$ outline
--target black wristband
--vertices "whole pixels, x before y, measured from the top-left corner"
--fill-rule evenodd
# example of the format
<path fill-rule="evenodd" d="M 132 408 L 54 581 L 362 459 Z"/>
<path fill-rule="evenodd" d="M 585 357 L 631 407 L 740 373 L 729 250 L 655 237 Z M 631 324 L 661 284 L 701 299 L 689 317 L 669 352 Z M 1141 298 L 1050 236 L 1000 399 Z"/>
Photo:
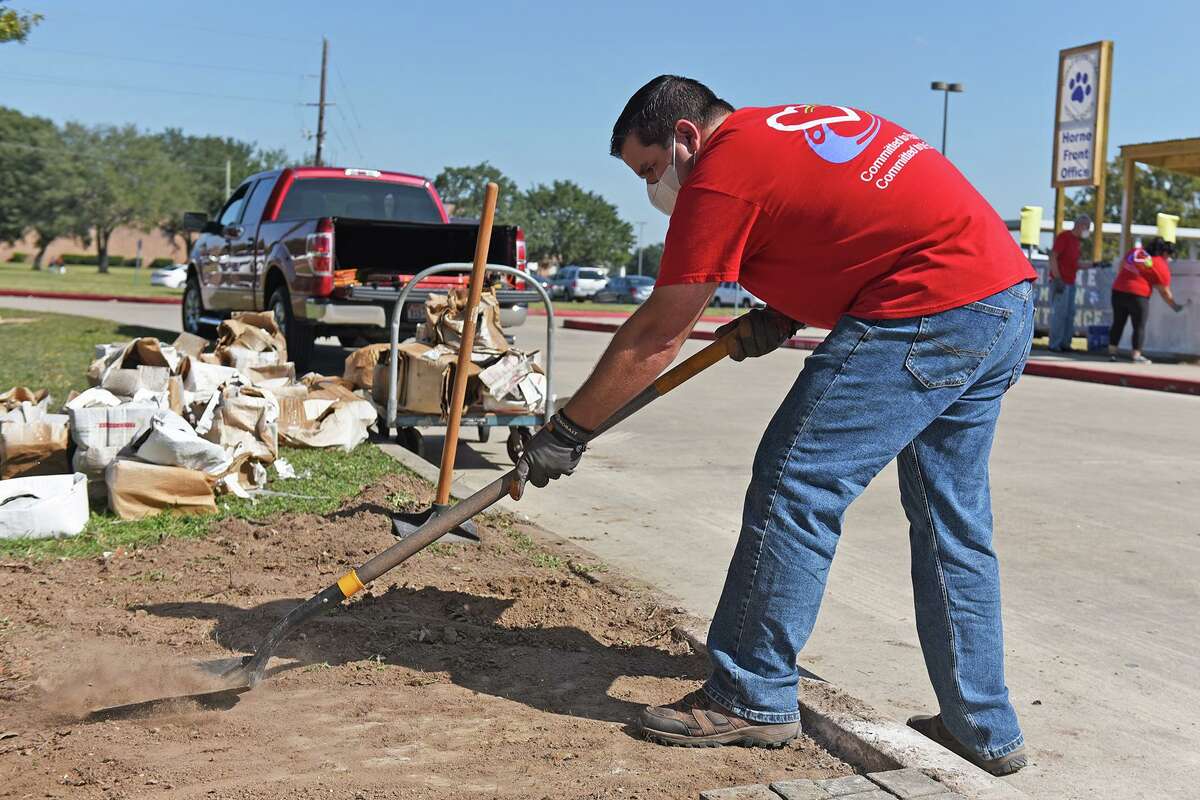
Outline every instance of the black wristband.
<path fill-rule="evenodd" d="M 555 431 L 563 434 L 575 443 L 582 444 L 588 443 L 592 437 L 592 431 L 586 429 L 576 424 L 560 409 L 552 418 Z"/>

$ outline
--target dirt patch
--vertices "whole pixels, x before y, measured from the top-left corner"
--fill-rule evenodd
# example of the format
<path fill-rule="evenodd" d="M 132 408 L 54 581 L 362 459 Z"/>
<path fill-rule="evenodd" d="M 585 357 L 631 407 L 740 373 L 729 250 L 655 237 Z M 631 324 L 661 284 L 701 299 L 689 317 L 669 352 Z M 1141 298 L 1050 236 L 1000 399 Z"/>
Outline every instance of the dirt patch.
<path fill-rule="evenodd" d="M 212 688 L 183 664 L 249 652 L 279 616 L 391 541 L 387 499 L 401 492 L 429 502 L 426 485 L 393 475 L 328 516 L 288 515 L 263 522 L 226 520 L 206 540 L 180 540 L 105 559 L 38 564 L 0 563 L 0 797 L 361 798 L 687 798 L 706 788 L 790 777 L 846 775 L 852 770 L 805 737 L 781 751 L 663 748 L 636 738 L 630 725 L 643 705 L 676 698 L 698 686 L 706 662 L 670 635 L 678 616 L 632 585 L 589 579 L 562 551 L 534 544 L 537 533 L 498 516 L 482 525 L 483 546 L 434 546 L 280 647 L 263 685 L 209 708 L 184 700 L 149 717 L 82 722 L 82 714 L 95 706 Z"/>

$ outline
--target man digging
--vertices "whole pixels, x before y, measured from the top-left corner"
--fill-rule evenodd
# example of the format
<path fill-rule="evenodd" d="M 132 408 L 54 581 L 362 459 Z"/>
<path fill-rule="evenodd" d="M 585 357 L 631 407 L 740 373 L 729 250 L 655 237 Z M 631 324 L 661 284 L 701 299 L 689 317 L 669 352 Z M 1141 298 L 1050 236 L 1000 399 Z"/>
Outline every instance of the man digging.
<path fill-rule="evenodd" d="M 654 741 L 685 746 L 780 745 L 799 734 L 797 657 L 813 628 L 846 509 L 885 465 L 897 458 L 903 507 L 909 521 L 916 622 L 940 714 L 909 719 L 910 726 L 996 775 L 1013 773 L 1026 764 L 1023 738 L 1005 685 L 998 567 L 993 540 L 987 465 L 1003 394 L 1021 374 L 1031 343 L 1035 273 L 992 208 L 942 155 L 893 122 L 843 106 L 793 105 L 736 110 L 695 80 L 664 74 L 634 93 L 614 125 L 610 150 L 646 182 L 651 204 L 672 217 L 655 291 L 618 331 L 586 383 L 531 441 L 525 458 L 535 486 L 574 472 L 595 426 L 648 385 L 671 363 L 721 281 L 738 281 L 769 305 L 721 328 L 738 330 L 733 360 L 766 355 L 795 334 L 798 319 L 833 330 L 810 356 L 763 436 L 753 464 L 739 539 L 707 640 L 713 668 L 705 685 L 677 702 L 643 711 L 640 729 Z"/>

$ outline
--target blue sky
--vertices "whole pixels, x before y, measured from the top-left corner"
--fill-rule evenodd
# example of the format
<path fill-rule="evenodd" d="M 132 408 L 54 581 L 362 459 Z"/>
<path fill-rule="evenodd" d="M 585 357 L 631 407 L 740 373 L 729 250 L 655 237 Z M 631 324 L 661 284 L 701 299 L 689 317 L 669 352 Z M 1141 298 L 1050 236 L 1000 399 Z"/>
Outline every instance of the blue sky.
<path fill-rule="evenodd" d="M 1053 205 L 1049 180 L 1057 50 L 1105 38 L 1115 40 L 1110 156 L 1123 143 L 1200 135 L 1200 104 L 1195 103 L 1195 51 L 1150 38 L 1155 31 L 1180 31 L 1164 40 L 1190 43 L 1200 28 L 1200 3 L 1156 2 L 1129 24 L 1130 3 L 830 3 L 822 5 L 793 2 L 596 3 L 232 2 L 15 2 L 11 5 L 47 15 L 26 46 L 0 46 L 0 104 L 61 121 L 133 123 L 151 131 L 174 125 L 192 133 L 227 134 L 299 155 L 310 150 L 316 110 L 300 104 L 316 100 L 321 35 L 330 39 L 329 146 L 333 163 L 389 168 L 434 176 L 443 166 L 492 161 L 522 186 L 567 177 L 609 198 L 630 222 L 646 221 L 645 242 L 661 241 L 668 220 L 648 205 L 642 184 L 606 151 L 612 122 L 632 91 L 657 73 L 673 72 L 701 79 L 736 106 L 819 101 L 858 106 L 891 118 L 932 142 L 941 143 L 941 95 L 928 90 L 930 80 L 962 81 L 967 92 L 950 97 L 949 155 L 1005 218 L 1025 204 Z"/>

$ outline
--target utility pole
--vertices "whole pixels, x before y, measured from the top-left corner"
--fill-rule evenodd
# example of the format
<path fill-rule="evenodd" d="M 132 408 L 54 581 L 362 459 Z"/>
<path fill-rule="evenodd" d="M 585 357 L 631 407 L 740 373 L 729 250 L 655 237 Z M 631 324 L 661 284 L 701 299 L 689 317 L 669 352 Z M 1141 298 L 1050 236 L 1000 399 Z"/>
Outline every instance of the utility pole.
<path fill-rule="evenodd" d="M 225 165 L 225 198 L 228 199 L 231 193 L 231 159 L 227 158 Z"/>
<path fill-rule="evenodd" d="M 326 83 L 328 52 L 328 40 L 323 37 L 319 95 L 318 108 L 318 122 L 316 136 L 315 165 L 322 166 L 323 147 L 325 135 L 325 129 L 324 125 L 326 101 Z"/>

